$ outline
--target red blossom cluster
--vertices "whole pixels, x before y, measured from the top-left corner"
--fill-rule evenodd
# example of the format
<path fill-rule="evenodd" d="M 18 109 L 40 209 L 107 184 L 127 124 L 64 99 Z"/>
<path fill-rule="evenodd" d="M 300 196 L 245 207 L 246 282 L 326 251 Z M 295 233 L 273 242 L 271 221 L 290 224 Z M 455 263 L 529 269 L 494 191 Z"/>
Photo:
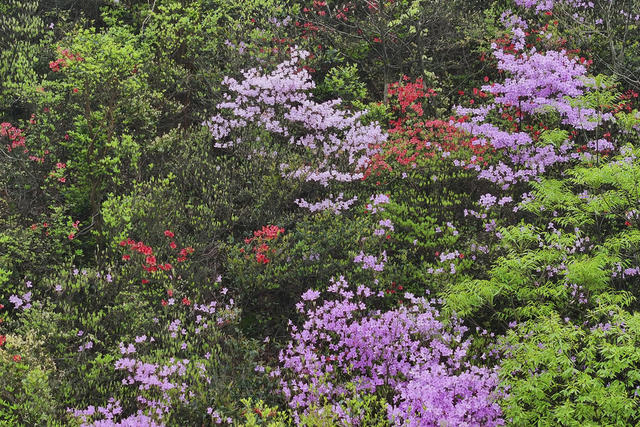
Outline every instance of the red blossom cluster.
<path fill-rule="evenodd" d="M 403 114 L 407 112 L 407 108 L 411 108 L 419 116 L 423 115 L 422 103 L 424 99 L 428 99 L 429 97 L 436 96 L 436 92 L 431 88 L 424 88 L 423 78 L 416 79 L 415 83 L 409 82 L 409 78 L 407 76 L 403 76 L 403 82 L 396 82 L 391 84 L 388 90 L 389 97 L 397 96 L 397 101 Z"/>
<path fill-rule="evenodd" d="M 382 152 L 372 157 L 369 166 L 365 172 L 364 180 L 374 173 L 379 176 L 383 170 L 390 171 L 394 168 L 390 165 L 394 163 L 404 167 L 414 165 L 420 157 L 433 157 L 442 152 L 452 153 L 462 150 L 470 151 L 470 156 L 466 163 L 487 165 L 487 156 L 495 151 L 490 147 L 476 144 L 477 138 L 466 135 L 450 123 L 442 120 L 428 120 L 416 122 L 411 125 L 397 127 L 388 131 L 392 137 L 384 144 Z"/>
<path fill-rule="evenodd" d="M 61 57 L 54 61 L 51 61 L 49 64 L 50 69 L 54 72 L 59 72 L 60 70 L 68 65 L 67 61 L 77 61 L 79 62 L 85 60 L 80 55 L 71 53 L 68 49 L 62 49 L 58 48 L 59 54 L 60 52 Z"/>
<path fill-rule="evenodd" d="M 265 242 L 277 238 L 279 234 L 284 233 L 285 230 L 274 225 L 262 226 L 262 229 L 254 231 L 254 237 L 245 239 L 245 244 L 249 245 L 253 244 L 252 250 L 255 253 L 256 261 L 262 264 L 268 264 L 271 260 L 267 257 L 268 251 L 275 252 L 275 249 L 271 249 Z M 240 252 L 244 252 L 243 248 Z"/>
<path fill-rule="evenodd" d="M 468 135 L 453 125 L 453 116 L 449 121 L 439 120 L 421 120 L 424 114 L 423 105 L 430 98 L 437 95 L 433 89 L 424 88 L 423 80 L 419 77 L 413 84 L 406 75 L 401 82 L 393 83 L 390 87 L 389 92 L 391 104 L 398 118 L 390 121 L 389 138 L 383 145 L 381 152 L 372 157 L 362 179 L 366 179 L 373 174 L 380 176 L 383 171 L 393 171 L 393 163 L 403 167 L 413 167 L 420 157 L 432 157 L 445 153 L 450 154 L 463 150 L 468 152 L 469 156 L 465 160 L 467 168 L 474 164 L 487 165 L 488 156 L 495 151 L 490 146 L 477 144 L 477 138 Z M 473 94 L 479 97 L 486 97 L 485 93 L 475 87 Z M 465 116 L 457 120 L 461 122 L 469 118 Z"/>
<path fill-rule="evenodd" d="M 137 242 L 130 238 L 122 241 L 118 244 L 122 247 L 127 247 L 131 252 L 140 254 L 144 256 L 144 262 L 141 268 L 145 271 L 151 273 L 159 271 L 169 271 L 173 269 L 173 265 L 170 263 L 159 263 L 153 252 L 153 248 L 145 244 L 141 241 Z M 181 249 L 178 253 L 176 260 L 178 262 L 183 262 L 187 260 L 187 256 L 193 253 L 194 249 L 190 246 Z M 171 239 L 175 236 L 169 229 L 164 232 L 165 236 Z M 126 254 L 122 256 L 122 261 L 129 261 L 132 255 Z M 172 250 L 177 248 L 175 241 L 171 240 L 169 246 Z M 142 283 L 146 284 L 150 282 L 146 279 L 142 279 Z"/>
<path fill-rule="evenodd" d="M 6 342 L 6 336 L 4 335 L 0 335 L 0 347 L 2 347 Z M 19 355 L 14 355 L 13 357 L 13 361 L 16 362 L 20 362 L 21 360 L 21 356 Z M 1 303 L 0 305 L 0 309 L 3 309 L 4 307 Z M 0 317 L 0 323 L 2 323 L 2 319 Z"/>
<path fill-rule="evenodd" d="M 633 110 L 634 106 L 634 102 L 638 104 L 639 98 L 639 94 L 631 89 L 625 92 L 619 96 L 620 102 L 614 104 L 609 106 L 605 106 L 605 108 L 609 108 L 613 114 L 618 113 L 622 111 L 629 113 Z"/>
<path fill-rule="evenodd" d="M 390 295 L 394 294 L 398 291 L 402 291 L 404 289 L 402 285 L 397 285 L 396 282 L 392 282 L 390 287 L 387 289 L 385 289 L 385 293 Z"/>
<path fill-rule="evenodd" d="M 7 144 L 7 149 L 9 152 L 16 148 L 25 146 L 25 138 L 22 130 L 13 126 L 10 123 L 4 122 L 0 124 L 0 137 L 6 136 L 9 140 L 9 144 Z M 29 150 L 25 149 L 25 153 Z"/>
<path fill-rule="evenodd" d="M 19 147 L 25 147 L 25 137 L 22 130 L 13 126 L 9 122 L 0 123 L 0 137 L 6 136 L 10 142 L 5 146 L 9 152 Z M 44 164 L 45 156 L 49 154 L 49 150 L 45 150 L 42 156 L 29 155 L 28 158 L 33 161 Z M 35 114 L 32 114 L 29 121 L 31 124 L 35 124 Z M 29 153 L 29 149 L 24 148 L 23 153 Z"/>

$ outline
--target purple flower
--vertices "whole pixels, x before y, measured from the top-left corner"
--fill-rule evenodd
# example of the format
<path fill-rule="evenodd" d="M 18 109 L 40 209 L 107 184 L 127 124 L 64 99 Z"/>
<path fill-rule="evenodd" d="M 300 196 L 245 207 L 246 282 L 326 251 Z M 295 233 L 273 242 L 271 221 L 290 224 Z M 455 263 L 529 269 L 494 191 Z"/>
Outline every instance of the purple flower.
<path fill-rule="evenodd" d="M 304 294 L 302 294 L 301 298 L 305 301 L 311 301 L 315 300 L 320 296 L 320 292 L 312 289 L 308 289 Z"/>

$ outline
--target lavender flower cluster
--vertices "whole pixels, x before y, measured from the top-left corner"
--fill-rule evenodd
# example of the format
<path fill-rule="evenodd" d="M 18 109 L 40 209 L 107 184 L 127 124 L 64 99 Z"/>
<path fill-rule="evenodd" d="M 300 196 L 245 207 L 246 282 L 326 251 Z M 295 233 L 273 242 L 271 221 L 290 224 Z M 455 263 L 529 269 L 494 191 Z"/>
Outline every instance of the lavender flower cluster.
<path fill-rule="evenodd" d="M 291 325 L 292 339 L 279 356 L 283 370 L 273 374 L 279 376 L 282 389 L 291 406 L 299 416 L 315 405 L 329 401 L 336 413 L 349 417 L 339 402 L 354 393 L 375 393 L 384 389 L 393 389 L 393 399 L 388 403 L 387 416 L 395 425 L 452 425 L 487 426 L 503 424 L 500 407 L 497 403 L 499 396 L 497 370 L 473 366 L 466 360 L 470 341 L 462 338 L 467 329 L 454 316 L 447 326 L 439 320 L 439 312 L 431 305 L 436 302 L 405 293 L 405 304 L 388 312 L 372 311 L 367 303 L 372 299 L 383 296 L 383 292 L 376 294 L 367 286 L 358 286 L 356 290 L 351 290 L 345 279 L 332 279 L 328 291 L 335 298 L 319 301 L 320 292 L 310 290 L 304 294 L 298 309 L 306 317 L 301 329 Z M 356 386 L 349 388 L 347 382 Z"/>
<path fill-rule="evenodd" d="M 538 52 L 535 47 L 525 52 L 524 31 L 527 27 L 527 22 L 509 12 L 504 14 L 501 20 L 514 37 L 515 52 L 507 51 L 494 43 L 492 47 L 494 56 L 498 61 L 498 70 L 508 74 L 503 82 L 484 85 L 480 89 L 494 96 L 492 103 L 474 108 L 456 107 L 456 113 L 471 120 L 454 123 L 457 127 L 478 138 L 476 144 L 489 145 L 505 153 L 507 160 L 484 168 L 477 164 L 468 166 L 479 172 L 479 177 L 501 185 L 504 190 L 520 180 L 526 182 L 541 175 L 551 166 L 579 158 L 581 154 L 574 151 L 575 143 L 568 139 L 557 145 L 536 141 L 519 126 L 517 130 L 510 132 L 491 122 L 490 113 L 500 114 L 517 107 L 519 114 L 532 116 L 553 112 L 559 116 L 562 124 L 576 130 L 592 131 L 604 122 L 615 120 L 611 113 L 603 113 L 574 101 L 594 89 L 594 80 L 587 77 L 587 68 L 576 58 L 571 58 L 565 50 Z M 589 148 L 601 151 L 615 149 L 612 143 L 602 139 L 588 143 Z M 534 3 L 546 10 L 553 2 L 527 2 L 525 6 L 531 8 Z"/>
<path fill-rule="evenodd" d="M 310 75 L 299 63 L 308 56 L 309 52 L 293 49 L 291 59 L 280 64 L 269 74 L 260 69 L 254 68 L 243 72 L 244 80 L 240 81 L 227 76 L 222 82 L 232 94 L 225 94 L 225 100 L 216 106 L 227 115 L 218 113 L 203 123 L 210 131 L 216 141 L 214 148 L 227 148 L 242 144 L 241 130 L 250 125 L 267 132 L 277 139 L 292 146 L 304 147 L 309 155 L 309 164 L 295 168 L 287 164 L 280 164 L 281 176 L 289 178 L 314 182 L 326 187 L 332 182 L 351 182 L 362 178 L 365 167 L 387 137 L 377 123 L 363 125 L 360 120 L 364 112 L 350 113 L 340 109 L 340 99 L 320 103 L 314 100 L 309 91 L 315 87 Z M 329 209 L 336 211 L 347 209 L 356 199 L 343 201 L 339 198 L 335 200 L 329 199 L 314 204 L 300 198 L 296 203 L 313 211 Z"/>

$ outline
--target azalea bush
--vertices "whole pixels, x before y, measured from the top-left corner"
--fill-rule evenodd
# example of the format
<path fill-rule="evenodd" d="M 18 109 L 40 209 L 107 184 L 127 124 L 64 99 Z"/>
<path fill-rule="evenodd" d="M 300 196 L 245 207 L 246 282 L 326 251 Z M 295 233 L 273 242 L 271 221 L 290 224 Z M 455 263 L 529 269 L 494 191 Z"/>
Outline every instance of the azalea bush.
<path fill-rule="evenodd" d="M 361 285 L 352 290 L 343 277 L 332 281 L 327 291 L 334 297 L 319 301 L 320 292 L 311 289 L 306 292 L 297 306 L 306 319 L 300 328 L 292 324 L 290 342 L 280 354 L 280 360 L 283 370 L 279 373 L 283 392 L 297 413 L 306 414 L 311 406 L 328 404 L 348 423 L 360 423 L 357 413 L 348 413 L 340 403 L 350 396 L 362 394 L 376 394 L 387 399 L 387 416 L 392 422 L 431 424 L 464 422 L 474 424 L 497 425 L 502 423 L 501 411 L 497 401 L 500 394 L 495 370 L 466 364 L 469 341 L 462 338 L 467 329 L 454 318 L 448 326 L 439 321 L 439 313 L 426 298 L 407 293 L 403 296 L 407 303 L 396 309 L 383 312 L 374 310 L 376 295 L 368 287 Z"/>

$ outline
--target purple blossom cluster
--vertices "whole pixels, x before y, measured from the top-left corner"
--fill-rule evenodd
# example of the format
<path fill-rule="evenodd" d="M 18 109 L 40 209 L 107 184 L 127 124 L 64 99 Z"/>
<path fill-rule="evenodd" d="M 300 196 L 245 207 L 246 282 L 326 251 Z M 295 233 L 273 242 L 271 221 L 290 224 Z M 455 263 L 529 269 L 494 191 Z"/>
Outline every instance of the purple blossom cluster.
<path fill-rule="evenodd" d="M 67 408 L 68 412 L 81 420 L 81 427 L 137 427 L 141 426 L 150 427 L 162 427 L 154 419 L 142 413 L 142 411 L 120 420 L 121 421 L 114 421 L 122 412 L 122 408 L 120 402 L 114 398 L 110 398 L 107 405 L 104 407 L 99 406 L 98 408 L 92 405 L 83 410 Z"/>
<path fill-rule="evenodd" d="M 594 4 L 592 1 L 570 0 L 515 0 L 516 5 L 528 9 L 532 9 L 536 13 L 548 12 L 553 10 L 555 6 L 562 5 L 572 8 L 579 8 L 590 9 L 594 8 Z M 609 3 L 613 3 L 610 0 Z"/>
<path fill-rule="evenodd" d="M 22 295 L 23 296 L 11 295 L 8 300 L 13 304 L 15 309 L 22 308 L 22 310 L 26 310 L 31 308 L 31 304 L 32 292 L 30 291 Z"/>
<path fill-rule="evenodd" d="M 372 195 L 370 198 L 371 203 L 367 204 L 365 207 L 365 209 L 373 214 L 384 211 L 384 207 L 380 205 L 389 204 L 390 200 L 389 196 L 385 194 L 378 194 L 376 195 Z"/>
<path fill-rule="evenodd" d="M 362 269 L 365 270 L 370 269 L 374 271 L 380 272 L 384 270 L 385 263 L 387 262 L 387 256 L 386 251 L 383 251 L 381 255 L 377 257 L 373 255 L 366 255 L 362 251 L 353 259 L 354 263 L 362 264 Z"/>
<path fill-rule="evenodd" d="M 114 362 L 114 369 L 125 374 L 121 381 L 124 386 L 133 386 L 139 390 L 136 399 L 137 412 L 116 422 L 116 418 L 122 417 L 122 409 L 119 402 L 111 399 L 105 408 L 90 406 L 86 409 L 69 409 L 70 413 L 79 418 L 87 426 L 163 426 L 163 419 L 174 410 L 177 404 L 188 405 L 195 395 L 190 386 L 193 381 L 210 384 L 212 379 L 203 361 L 211 359 L 211 354 L 207 353 L 191 360 L 182 356 L 181 352 L 187 348 L 193 340 L 212 324 L 221 325 L 237 318 L 239 312 L 235 307 L 233 299 L 229 298 L 228 303 L 222 304 L 217 301 L 212 301 L 207 304 L 194 303 L 191 312 L 195 321 L 188 327 L 194 334 L 188 334 L 186 322 L 176 318 L 169 322 L 166 328 L 168 342 L 173 352 L 168 354 L 164 362 L 158 362 L 152 347 L 160 342 L 152 336 L 140 335 L 134 337 L 135 344 L 120 342 L 118 347 L 121 357 Z M 79 351 L 84 351 L 92 348 L 93 344 L 90 340 L 87 344 L 81 345 Z M 228 290 L 224 287 L 219 293 L 226 295 Z M 214 422 L 220 416 L 216 411 L 216 416 L 211 415 Z M 154 361 L 149 361 L 148 355 L 149 349 L 152 357 Z M 83 336 L 85 331 L 79 331 L 77 336 Z M 208 414 L 214 414 L 212 409 Z M 221 278 L 215 280 L 220 283 Z M 103 419 L 96 419 L 101 415 Z"/>
<path fill-rule="evenodd" d="M 587 68 L 576 58 L 571 58 L 565 50 L 540 52 L 533 48 L 525 52 L 524 31 L 527 27 L 527 22 L 508 11 L 502 15 L 501 20 L 514 37 L 515 51 L 508 51 L 494 43 L 492 47 L 499 71 L 506 72 L 507 76 L 503 82 L 484 85 L 481 90 L 494 96 L 492 103 L 474 108 L 456 106 L 456 113 L 470 119 L 454 123 L 457 127 L 478 138 L 476 143 L 482 145 L 488 144 L 504 153 L 506 158 L 483 168 L 478 164 L 465 166 L 477 170 L 480 178 L 499 184 L 505 189 L 518 182 L 527 182 L 538 177 L 553 165 L 584 157 L 590 157 L 591 153 L 578 153 L 575 144 L 570 138 L 558 144 L 536 140 L 519 125 L 515 131 L 507 131 L 492 122 L 491 114 L 504 114 L 516 108 L 516 116 L 521 123 L 524 117 L 552 112 L 558 115 L 562 124 L 576 130 L 592 131 L 604 122 L 615 120 L 611 113 L 603 113 L 575 100 L 594 89 L 594 80 L 587 77 Z M 602 138 L 588 143 L 588 148 L 600 152 L 616 148 L 611 142 Z M 522 3 L 528 7 L 552 8 L 553 2 L 535 2 L 527 1 Z M 485 197 L 481 202 L 485 208 L 491 200 Z"/>
<path fill-rule="evenodd" d="M 372 311 L 366 303 L 377 296 L 366 286 L 359 286 L 354 292 L 343 278 L 332 279 L 328 290 L 333 299 L 319 300 L 320 292 L 307 291 L 298 307 L 306 318 L 300 330 L 292 326 L 292 340 L 279 355 L 283 371 L 277 371 L 284 395 L 298 415 L 321 403 L 329 402 L 336 413 L 347 416 L 339 402 L 352 394 L 373 393 L 382 389 L 393 390 L 393 397 L 388 406 L 388 418 L 396 425 L 452 425 L 487 426 L 503 424 L 500 407 L 497 402 L 499 396 L 497 370 L 472 366 L 466 359 L 470 341 L 462 338 L 467 329 L 454 317 L 447 326 L 439 320 L 439 312 L 431 306 L 435 302 L 406 293 L 404 305 L 389 311 Z"/>
<path fill-rule="evenodd" d="M 309 203 L 304 199 L 296 199 L 295 202 L 299 207 L 305 208 L 312 212 L 331 210 L 337 215 L 341 213 L 342 211 L 347 210 L 358 200 L 357 196 L 347 200 L 343 200 L 343 193 L 339 193 L 335 199 L 332 194 L 327 198 L 321 201 L 313 203 Z"/>
<path fill-rule="evenodd" d="M 555 0 L 515 0 L 515 4 L 522 7 L 529 9 L 534 9 L 534 11 L 538 13 L 552 10 L 555 4 Z"/>
<path fill-rule="evenodd" d="M 218 113 L 203 123 L 210 131 L 216 141 L 215 148 L 229 148 L 243 143 L 242 130 L 249 126 L 269 132 L 273 138 L 291 146 L 304 148 L 309 156 L 307 164 L 296 168 L 284 163 L 280 165 L 281 176 L 293 179 L 300 179 L 327 187 L 330 182 L 349 182 L 361 179 L 371 157 L 377 152 L 387 136 L 377 123 L 363 125 L 360 120 L 363 112 L 352 113 L 339 109 L 341 101 L 337 99 L 324 102 L 315 101 L 309 91 L 315 86 L 308 72 L 299 66 L 299 62 L 308 56 L 309 52 L 293 49 L 291 59 L 278 65 L 274 71 L 267 73 L 257 68 L 244 71 L 242 82 L 227 76 L 222 82 L 233 95 L 225 94 L 225 100 L 216 106 L 227 114 Z M 339 211 L 348 208 L 356 199 L 345 201 L 335 200 L 313 203 L 300 199 L 296 203 L 313 211 L 328 209 Z"/>

